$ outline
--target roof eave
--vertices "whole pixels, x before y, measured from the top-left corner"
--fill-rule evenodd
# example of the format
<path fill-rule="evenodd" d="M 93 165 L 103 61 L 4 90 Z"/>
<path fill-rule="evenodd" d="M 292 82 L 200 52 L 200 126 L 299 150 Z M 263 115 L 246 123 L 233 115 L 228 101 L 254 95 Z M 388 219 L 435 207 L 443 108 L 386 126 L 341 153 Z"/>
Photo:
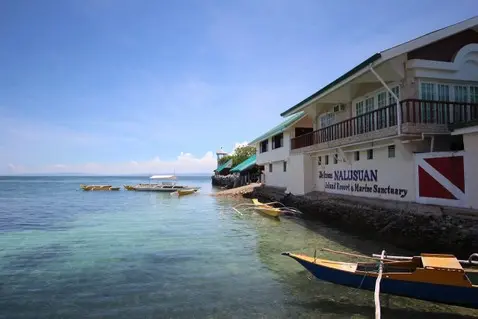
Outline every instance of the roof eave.
<path fill-rule="evenodd" d="M 344 74 L 327 85 L 316 92 L 297 104 L 280 114 L 282 117 L 290 115 L 301 110 L 310 103 L 328 91 L 341 85 L 345 84 L 347 79 L 366 69 L 370 65 L 378 60 L 383 56 L 379 53 L 376 53 L 353 68 Z"/>
<path fill-rule="evenodd" d="M 303 115 L 299 117 L 294 121 L 286 126 L 283 127 L 277 132 L 266 133 L 255 139 L 248 144 L 249 146 L 253 146 L 253 145 L 258 143 L 272 136 L 282 133 L 286 130 L 292 126 L 296 124 L 306 116 L 305 112 Z"/>

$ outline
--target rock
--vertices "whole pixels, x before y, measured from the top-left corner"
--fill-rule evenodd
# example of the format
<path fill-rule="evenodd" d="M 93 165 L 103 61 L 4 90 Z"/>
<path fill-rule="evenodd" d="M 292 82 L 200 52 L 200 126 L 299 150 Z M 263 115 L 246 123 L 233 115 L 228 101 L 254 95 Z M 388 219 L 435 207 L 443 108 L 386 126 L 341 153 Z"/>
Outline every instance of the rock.
<path fill-rule="evenodd" d="M 386 242 L 401 248 L 409 250 L 417 254 L 424 253 L 451 253 L 462 259 L 468 259 L 469 255 L 478 251 L 478 227 L 475 227 L 476 219 L 467 218 L 450 214 L 431 212 L 425 213 L 412 209 L 395 209 L 385 208 L 363 203 L 352 198 L 336 197 L 324 194 L 313 200 L 307 197 L 287 194 L 282 190 L 275 188 L 261 186 L 254 188 L 252 192 L 246 195 L 249 198 L 256 198 L 265 202 L 280 201 L 285 205 L 299 209 L 303 214 L 303 219 L 315 219 L 340 229 L 369 238 Z"/>

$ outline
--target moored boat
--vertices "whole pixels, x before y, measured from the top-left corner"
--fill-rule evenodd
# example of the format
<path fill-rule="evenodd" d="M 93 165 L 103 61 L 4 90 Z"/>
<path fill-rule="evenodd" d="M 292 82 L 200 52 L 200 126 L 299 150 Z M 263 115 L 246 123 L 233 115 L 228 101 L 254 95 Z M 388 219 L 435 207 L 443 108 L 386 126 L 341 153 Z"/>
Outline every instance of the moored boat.
<path fill-rule="evenodd" d="M 443 254 L 422 254 L 405 260 L 389 259 L 382 259 L 383 265 L 383 270 L 380 288 L 380 292 L 434 302 L 471 308 L 478 308 L 478 269 L 474 267 L 471 258 L 469 263 L 457 260 L 456 256 Z M 300 254 L 286 253 L 282 254 L 292 258 L 298 262 L 318 279 L 350 287 L 366 290 L 374 291 L 379 269 L 379 262 L 356 263 L 340 262 L 316 258 Z M 468 265 L 468 268 L 462 266 L 462 264 Z"/>
<path fill-rule="evenodd" d="M 197 192 L 197 189 L 180 189 L 176 191 L 179 197 L 180 196 L 192 194 Z"/>
<path fill-rule="evenodd" d="M 262 203 L 257 199 L 253 198 L 252 201 L 254 205 L 254 209 L 269 216 L 277 218 L 279 217 L 281 213 L 281 209 L 280 208 L 276 208 L 270 205 Z"/>
<path fill-rule="evenodd" d="M 81 184 L 80 186 L 82 190 L 88 191 L 95 190 L 93 191 L 102 190 L 108 190 L 106 191 L 113 190 L 119 190 L 119 188 L 114 187 L 111 185 L 87 185 Z"/>
<path fill-rule="evenodd" d="M 150 183 L 146 184 L 139 184 L 134 186 L 124 185 L 125 189 L 130 190 L 143 191 L 165 192 L 170 193 L 175 192 L 179 190 L 187 190 L 192 189 L 196 191 L 200 188 L 198 187 L 192 187 L 184 185 L 178 185 L 175 181 L 177 176 L 173 175 L 154 175 L 150 177 Z M 161 184 L 160 182 L 153 183 L 153 180 L 159 181 L 162 180 Z"/>

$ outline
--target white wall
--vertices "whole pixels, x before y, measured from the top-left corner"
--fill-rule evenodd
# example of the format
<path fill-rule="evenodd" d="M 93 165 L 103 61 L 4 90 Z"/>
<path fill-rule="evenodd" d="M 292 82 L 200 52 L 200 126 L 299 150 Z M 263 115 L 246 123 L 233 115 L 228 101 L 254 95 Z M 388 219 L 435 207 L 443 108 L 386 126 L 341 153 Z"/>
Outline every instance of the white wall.
<path fill-rule="evenodd" d="M 478 209 L 478 133 L 473 133 L 471 134 L 464 134 L 463 138 L 465 153 L 464 158 L 465 180 L 465 192 L 467 195 L 467 201 L 470 206 L 475 209 Z"/>
<path fill-rule="evenodd" d="M 256 147 L 257 151 L 257 158 L 256 160 L 258 165 L 265 165 L 271 162 L 283 161 L 287 159 L 290 153 L 290 134 L 288 130 L 283 133 L 283 146 L 276 149 L 272 149 L 272 137 L 269 138 L 268 147 L 267 152 L 260 153 L 260 143 L 257 143 Z"/>
<path fill-rule="evenodd" d="M 289 157 L 287 173 L 287 191 L 295 195 L 303 195 L 313 190 L 313 176 L 311 173 L 313 165 L 312 158 L 307 154 L 294 154 Z"/>
<path fill-rule="evenodd" d="M 269 172 L 269 164 L 265 164 L 264 166 L 265 178 L 265 184 L 269 186 L 283 187 L 287 187 L 288 181 L 287 170 L 285 173 L 284 170 L 284 161 L 277 161 L 279 162 L 275 162 L 271 163 L 273 169 L 272 172 Z M 288 170 L 289 168 L 290 167 L 285 168 Z"/>
<path fill-rule="evenodd" d="M 367 150 L 360 151 L 360 157 L 359 161 L 355 161 L 353 152 L 345 154 L 348 162 L 342 161 L 339 155 L 338 164 L 334 164 L 333 157 L 333 153 L 322 153 L 322 164 L 319 168 L 317 156 L 315 157 L 312 172 L 315 177 L 315 190 L 340 194 L 406 201 L 415 201 L 415 175 L 413 154 L 408 146 L 399 142 L 395 144 L 395 158 L 388 158 L 388 146 L 373 149 L 373 160 L 367 160 Z M 347 175 L 349 170 L 371 170 L 377 173 L 377 181 L 358 181 L 340 180 L 340 176 L 336 176 L 340 170 Z M 393 193 L 386 193 L 376 192 L 380 189 L 387 188 L 387 192 L 389 187 L 398 190 L 399 194 Z M 324 155 L 329 155 L 329 164 L 325 165 Z M 329 175 L 324 177 L 319 176 L 321 172 Z"/>
<path fill-rule="evenodd" d="M 478 81 L 478 44 L 474 43 L 475 44 L 469 44 L 461 48 L 456 54 L 453 62 L 448 62 L 424 60 L 415 59 L 407 61 L 406 66 L 411 76 L 419 78 L 434 79 L 439 79 L 457 81 Z"/>

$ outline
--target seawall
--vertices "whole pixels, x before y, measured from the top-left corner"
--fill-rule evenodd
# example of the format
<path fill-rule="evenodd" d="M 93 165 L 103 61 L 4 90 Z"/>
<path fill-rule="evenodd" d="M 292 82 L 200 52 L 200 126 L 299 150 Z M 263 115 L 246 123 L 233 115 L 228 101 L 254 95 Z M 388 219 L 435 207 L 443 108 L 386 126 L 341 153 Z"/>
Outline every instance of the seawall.
<path fill-rule="evenodd" d="M 395 246 L 412 251 L 417 254 L 422 253 L 450 253 L 467 260 L 471 253 L 478 252 L 478 218 L 459 210 L 434 206 L 369 199 L 319 193 L 308 196 L 296 196 L 284 193 L 282 189 L 261 186 L 256 188 L 250 193 L 243 195 L 249 198 L 258 198 L 263 201 L 280 201 L 285 205 L 299 209 L 303 214 L 303 219 L 314 219 L 334 227 L 363 237 L 386 242 Z"/>

